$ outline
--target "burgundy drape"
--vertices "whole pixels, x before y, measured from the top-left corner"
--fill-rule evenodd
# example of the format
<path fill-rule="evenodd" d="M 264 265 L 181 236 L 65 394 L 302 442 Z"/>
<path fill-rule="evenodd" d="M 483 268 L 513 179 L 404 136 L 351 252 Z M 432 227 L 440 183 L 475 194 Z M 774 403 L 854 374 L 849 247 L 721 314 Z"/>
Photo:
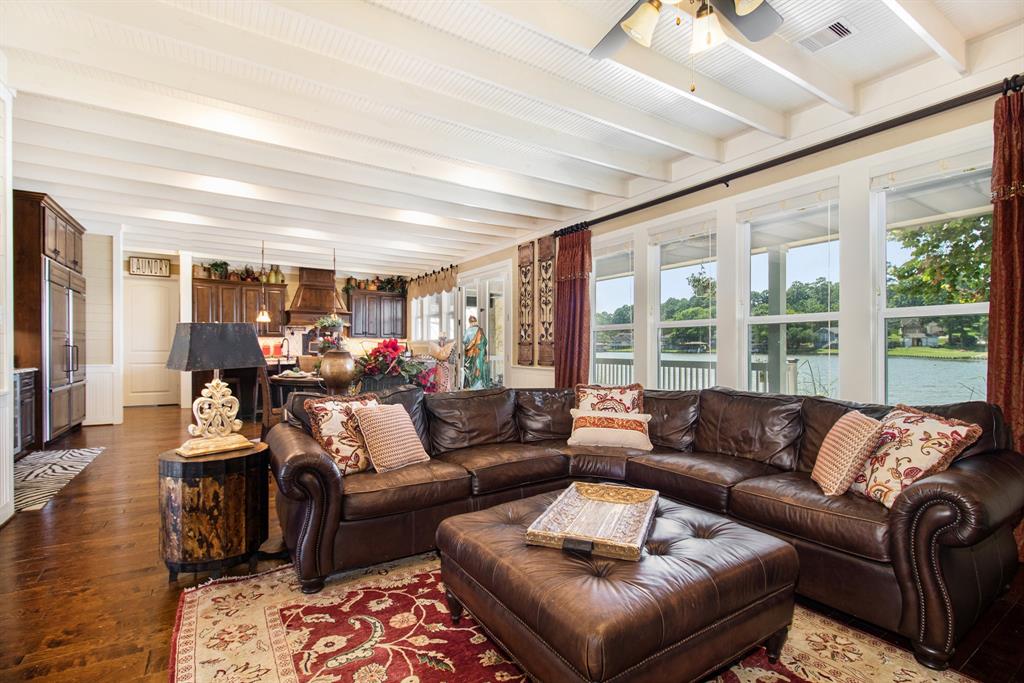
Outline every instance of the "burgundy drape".
<path fill-rule="evenodd" d="M 1024 449 L 1024 92 L 1012 92 L 996 100 L 994 116 L 994 148 L 992 190 L 994 210 L 992 244 L 990 310 L 989 318 L 988 400 L 1000 406 L 1012 432 L 1016 449 Z M 1020 558 L 1024 561 L 1024 523 L 1016 531 Z"/>
<path fill-rule="evenodd" d="M 556 283 L 554 331 L 555 357 L 555 387 L 570 388 L 579 383 L 587 383 L 589 375 L 590 355 L 590 300 L 589 283 L 591 268 L 591 230 L 585 229 L 558 238 L 555 272 Z"/>

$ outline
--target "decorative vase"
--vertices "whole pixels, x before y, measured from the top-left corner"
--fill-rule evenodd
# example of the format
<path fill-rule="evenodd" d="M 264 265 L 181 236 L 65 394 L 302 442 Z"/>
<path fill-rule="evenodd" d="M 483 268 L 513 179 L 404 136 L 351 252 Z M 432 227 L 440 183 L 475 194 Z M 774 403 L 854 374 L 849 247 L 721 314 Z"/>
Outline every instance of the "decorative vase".
<path fill-rule="evenodd" d="M 238 271 L 233 271 L 229 273 L 228 278 L 229 281 L 241 281 L 241 275 Z"/>
<path fill-rule="evenodd" d="M 270 271 L 268 275 L 268 283 L 273 284 L 280 284 L 284 282 L 283 275 L 280 271 L 278 265 L 272 265 Z"/>
<path fill-rule="evenodd" d="M 205 267 L 201 264 L 193 264 L 192 269 L 192 278 L 198 278 L 202 279 L 208 277 Z"/>
<path fill-rule="evenodd" d="M 320 367 L 320 374 L 331 395 L 345 395 L 356 376 L 355 361 L 346 347 L 326 351 L 322 356 Z"/>

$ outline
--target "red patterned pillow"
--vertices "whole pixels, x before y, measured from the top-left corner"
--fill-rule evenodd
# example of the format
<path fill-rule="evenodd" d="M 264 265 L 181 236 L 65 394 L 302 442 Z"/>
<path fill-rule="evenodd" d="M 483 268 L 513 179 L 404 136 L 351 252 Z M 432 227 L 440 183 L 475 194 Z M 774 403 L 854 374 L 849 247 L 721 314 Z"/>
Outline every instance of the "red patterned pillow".
<path fill-rule="evenodd" d="M 643 413 L 643 385 L 636 383 L 625 386 L 610 387 L 578 384 L 575 389 L 576 399 L 576 407 L 581 410 L 626 413 Z"/>
<path fill-rule="evenodd" d="M 898 405 L 882 421 L 883 425 L 878 445 L 865 464 L 863 471 L 856 477 L 850 489 L 891 508 L 902 491 L 919 479 L 944 471 L 955 457 L 979 438 L 983 430 L 977 425 L 924 412 L 905 405 Z"/>
<path fill-rule="evenodd" d="M 306 400 L 303 405 L 309 415 L 313 435 L 322 447 L 335 461 L 342 475 L 369 470 L 371 466 L 364 439 L 354 416 L 354 409 L 365 406 L 377 406 L 377 396 L 373 394 L 364 394 L 357 397 L 346 397 L 334 396 Z"/>

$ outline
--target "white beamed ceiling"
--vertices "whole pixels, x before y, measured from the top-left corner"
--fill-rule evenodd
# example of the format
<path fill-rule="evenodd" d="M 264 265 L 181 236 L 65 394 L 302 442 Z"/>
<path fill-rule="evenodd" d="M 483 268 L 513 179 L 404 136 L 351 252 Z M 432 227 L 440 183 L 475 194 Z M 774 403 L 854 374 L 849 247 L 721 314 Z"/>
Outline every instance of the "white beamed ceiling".
<path fill-rule="evenodd" d="M 434 0 L 310 1 L 300 0 L 38 1 L 6 0 L 0 4 L 0 49 L 7 56 L 14 99 L 14 187 L 52 194 L 91 230 L 124 229 L 125 249 L 257 263 L 265 240 L 268 262 L 329 268 L 336 248 L 339 272 L 414 275 L 508 246 L 533 235 L 640 201 L 799 147 L 832 132 L 852 130 L 882 111 L 894 115 L 989 83 L 1024 64 L 1024 1 L 1012 0 L 823 0 L 770 0 L 786 20 L 778 35 L 762 43 L 729 42 L 690 59 L 691 5 L 665 6 L 650 51 L 629 43 L 607 59 L 595 60 L 588 52 L 634 3 L 626 0 Z M 795 43 L 840 17 L 855 28 L 854 35 L 812 56 Z M 906 89 L 909 73 L 922 73 L 927 81 Z"/>

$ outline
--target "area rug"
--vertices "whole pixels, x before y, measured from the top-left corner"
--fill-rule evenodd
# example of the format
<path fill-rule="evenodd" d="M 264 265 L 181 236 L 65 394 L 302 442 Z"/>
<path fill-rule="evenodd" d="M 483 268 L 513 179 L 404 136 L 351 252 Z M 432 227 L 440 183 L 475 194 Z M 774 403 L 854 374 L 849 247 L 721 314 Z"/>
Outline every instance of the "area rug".
<path fill-rule="evenodd" d="M 216 580 L 182 592 L 172 642 L 169 679 L 174 683 L 430 683 L 451 682 L 470 683 L 526 681 L 526 677 L 482 631 L 467 613 L 457 626 L 451 623 L 436 555 L 430 554 L 333 577 L 319 594 L 302 595 L 291 565 L 254 576 Z M 919 666 L 909 652 L 797 606 L 793 627 L 779 663 L 771 664 L 761 648 L 715 679 L 719 683 L 871 683 L 968 682 L 972 680 L 953 672 L 938 673 Z"/>
<path fill-rule="evenodd" d="M 39 510 L 105 449 L 101 447 L 77 449 L 41 451 L 33 452 L 14 463 L 14 497 L 15 511 Z"/>

